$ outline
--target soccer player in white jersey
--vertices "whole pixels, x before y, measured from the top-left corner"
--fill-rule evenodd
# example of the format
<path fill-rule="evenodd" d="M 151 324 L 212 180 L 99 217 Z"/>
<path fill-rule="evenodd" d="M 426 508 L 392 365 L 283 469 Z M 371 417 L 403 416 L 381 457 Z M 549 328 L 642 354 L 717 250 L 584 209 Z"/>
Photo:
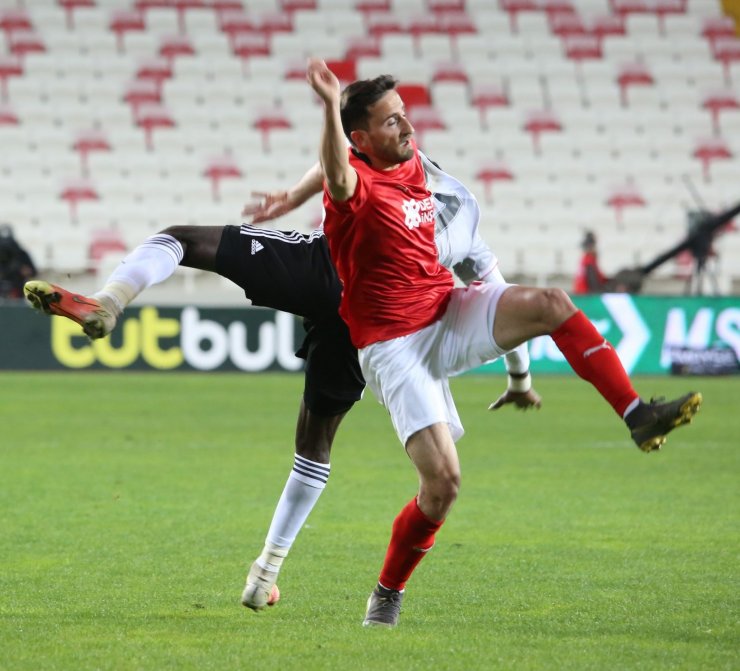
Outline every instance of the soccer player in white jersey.
<path fill-rule="evenodd" d="M 96 294 L 84 297 L 43 281 L 27 282 L 24 293 L 34 307 L 46 313 L 65 316 L 80 324 L 91 338 L 102 338 L 112 331 L 124 308 L 144 289 L 167 278 L 181 265 L 216 272 L 238 284 L 253 303 L 302 316 L 307 335 L 297 355 L 306 359 L 305 386 L 296 429 L 294 464 L 274 514 L 261 555 L 252 563 L 242 598 L 244 605 L 257 610 L 275 602 L 279 593 L 275 585 L 282 562 L 326 484 L 330 473 L 330 454 L 336 430 L 347 411 L 360 398 L 364 385 L 355 349 L 351 344 L 346 326 L 337 313 L 341 289 L 321 230 L 308 235 L 243 226 L 239 227 L 172 227 L 150 238 L 130 253 Z M 439 254 L 444 263 L 454 268 L 464 282 L 504 283 L 495 257 L 478 233 L 479 207 L 470 193 L 426 159 L 430 185 L 437 197 Z M 247 205 L 244 213 L 260 224 L 288 212 L 322 190 L 323 174 L 317 163 L 289 191 L 266 194 L 260 202 Z M 531 385 L 526 345 L 506 355 L 509 387 L 491 406 L 493 410 L 509 403 L 521 408 L 538 407 L 541 401 Z"/>
<path fill-rule="evenodd" d="M 435 201 L 427 187 L 424 168 L 395 80 L 388 75 L 352 83 L 342 93 L 338 80 L 322 60 L 309 59 L 307 80 L 324 104 L 324 119 L 319 149 L 324 175 L 324 228 L 332 258 L 343 286 L 340 312 L 357 347 L 363 375 L 379 401 L 388 409 L 399 439 L 416 468 L 420 483 L 418 493 L 397 515 L 380 577 L 368 600 L 364 625 L 396 626 L 407 580 L 432 545 L 459 492 L 460 471 L 455 442 L 464 432 L 450 392 L 448 378 L 494 358 L 536 336 L 549 334 L 577 374 L 590 382 L 626 423 L 641 450 L 659 449 L 670 430 L 691 420 L 702 400 L 694 391 L 670 403 L 644 402 L 635 391 L 615 351 L 562 290 L 473 283 L 467 288 L 454 288 L 451 273 L 440 264 L 434 240 Z"/>

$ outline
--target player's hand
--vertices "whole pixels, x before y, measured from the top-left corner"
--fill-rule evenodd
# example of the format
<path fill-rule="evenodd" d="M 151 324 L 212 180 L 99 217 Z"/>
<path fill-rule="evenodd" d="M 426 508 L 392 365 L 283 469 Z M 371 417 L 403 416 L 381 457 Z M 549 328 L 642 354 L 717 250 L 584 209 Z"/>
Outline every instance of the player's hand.
<path fill-rule="evenodd" d="M 309 83 L 325 104 L 331 104 L 338 103 L 341 90 L 340 83 L 336 76 L 331 71 L 323 60 L 314 58 L 310 58 L 308 62 L 306 78 Z"/>
<path fill-rule="evenodd" d="M 293 207 L 289 200 L 288 191 L 264 192 L 255 192 L 251 194 L 255 200 L 246 204 L 241 213 L 243 217 L 250 217 L 253 224 L 263 223 L 277 218 L 291 211 Z"/>
<path fill-rule="evenodd" d="M 541 406 L 541 398 L 534 388 L 530 388 L 527 392 L 515 392 L 507 389 L 498 399 L 489 406 L 488 410 L 495 410 L 509 404 L 513 404 L 517 408 L 525 410 L 532 408 L 539 409 Z"/>

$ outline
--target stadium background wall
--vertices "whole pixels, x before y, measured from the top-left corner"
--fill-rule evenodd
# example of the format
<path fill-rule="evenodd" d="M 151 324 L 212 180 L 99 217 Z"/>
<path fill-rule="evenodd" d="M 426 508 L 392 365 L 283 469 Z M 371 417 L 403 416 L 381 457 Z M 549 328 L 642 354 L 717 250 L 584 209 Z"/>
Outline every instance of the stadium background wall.
<path fill-rule="evenodd" d="M 60 318 L 44 319 L 21 303 L 0 306 L 0 370 L 103 370 L 108 369 L 212 371 L 301 371 L 304 363 L 293 355 L 304 334 L 300 320 L 286 314 L 260 308 L 141 307 L 127 309 L 124 319 L 110 338 L 90 342 L 73 322 Z M 682 367 L 683 372 L 738 372 L 740 355 L 740 297 L 658 297 L 606 294 L 599 296 L 576 297 L 576 302 L 617 350 L 628 372 L 640 374 L 666 374 L 677 371 L 677 360 L 699 362 L 699 366 Z M 530 345 L 533 373 L 567 373 L 570 369 L 549 337 L 535 339 Z M 504 369 L 501 361 L 480 368 L 477 372 L 501 373 Z"/>

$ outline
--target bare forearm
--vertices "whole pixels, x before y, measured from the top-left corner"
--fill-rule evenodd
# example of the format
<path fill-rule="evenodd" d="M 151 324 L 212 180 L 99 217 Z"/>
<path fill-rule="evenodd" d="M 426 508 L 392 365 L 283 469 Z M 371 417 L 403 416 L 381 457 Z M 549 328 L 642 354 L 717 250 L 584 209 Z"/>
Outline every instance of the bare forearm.
<path fill-rule="evenodd" d="M 318 162 L 310 168 L 307 171 L 295 185 L 288 190 L 288 198 L 290 205 L 294 208 L 299 207 L 314 195 L 321 192 L 323 187 L 324 174 L 320 163 Z"/>
<path fill-rule="evenodd" d="M 338 106 L 331 106 L 327 105 L 325 109 L 325 120 L 321 138 L 320 155 L 321 163 L 330 193 L 335 200 L 342 201 L 346 200 L 353 194 L 356 180 L 354 170 L 350 165 L 346 141 L 342 129 L 341 120 Z"/>

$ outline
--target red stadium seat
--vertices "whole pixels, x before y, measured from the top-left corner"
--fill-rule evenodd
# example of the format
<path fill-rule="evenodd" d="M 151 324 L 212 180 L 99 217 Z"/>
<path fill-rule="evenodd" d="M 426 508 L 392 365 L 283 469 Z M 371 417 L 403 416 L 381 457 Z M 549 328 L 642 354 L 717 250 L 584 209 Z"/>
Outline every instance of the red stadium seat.
<path fill-rule="evenodd" d="M 21 8 L 8 8 L 0 10 L 0 27 L 7 35 L 13 32 L 20 31 L 30 31 L 34 28 L 32 20 L 26 10 Z"/>
<path fill-rule="evenodd" d="M 91 270 L 96 270 L 106 256 L 113 254 L 121 256 L 128 251 L 127 246 L 119 231 L 112 229 L 97 230 L 92 232 L 88 252 L 89 259 L 92 265 Z"/>
<path fill-rule="evenodd" d="M 632 86 L 651 86 L 655 83 L 652 75 L 647 66 L 641 63 L 631 63 L 620 66 L 616 79 L 620 89 L 620 98 L 623 106 L 628 106 L 628 89 Z"/>
<path fill-rule="evenodd" d="M 145 30 L 146 26 L 144 16 L 139 10 L 120 9 L 113 12 L 109 21 L 109 29 L 115 34 L 118 51 L 122 53 L 125 51 L 125 34 L 129 32 L 140 32 Z"/>
<path fill-rule="evenodd" d="M 565 56 L 569 59 L 578 62 L 586 60 L 595 60 L 602 59 L 603 55 L 601 37 L 592 33 L 590 34 L 574 34 L 563 37 L 563 48 Z"/>
<path fill-rule="evenodd" d="M 557 116 L 552 112 L 547 110 L 528 112 L 522 127 L 531 134 L 535 153 L 540 154 L 540 137 L 542 133 L 551 132 L 561 132 L 563 128 L 561 123 Z"/>
<path fill-rule="evenodd" d="M 360 36 L 348 38 L 347 47 L 344 53 L 345 59 L 355 60 L 359 58 L 376 58 L 381 56 L 381 47 L 379 38 L 371 35 Z"/>
<path fill-rule="evenodd" d="M 160 88 L 165 80 L 172 78 L 173 74 L 172 64 L 165 58 L 158 57 L 145 60 L 140 63 L 136 71 L 136 77 L 140 79 L 148 79 L 157 82 Z"/>
<path fill-rule="evenodd" d="M 199 10 L 207 8 L 209 9 L 212 7 L 204 0 L 174 0 L 174 6 L 177 12 L 178 18 L 178 27 L 181 34 L 185 34 L 187 30 L 186 15 L 189 10 Z"/>
<path fill-rule="evenodd" d="M 610 6 L 613 13 L 623 16 L 630 14 L 646 13 L 650 12 L 650 8 L 648 0 L 610 0 Z"/>
<path fill-rule="evenodd" d="M 736 37 L 723 37 L 715 39 L 712 46 L 713 57 L 722 64 L 724 70 L 725 82 L 731 86 L 731 64 L 740 61 L 740 38 Z"/>
<path fill-rule="evenodd" d="M 24 69 L 22 62 L 19 57 L 0 54 L 0 100 L 4 101 L 8 101 L 8 80 L 13 77 L 18 77 L 23 75 Z"/>
<path fill-rule="evenodd" d="M 712 43 L 716 40 L 721 38 L 732 37 L 736 36 L 736 28 L 734 19 L 729 16 L 722 16 L 718 17 L 708 17 L 703 20 L 701 31 L 701 35 L 706 38 Z"/>
<path fill-rule="evenodd" d="M 474 84 L 471 93 L 471 105 L 477 108 L 479 112 L 481 129 L 488 129 L 488 109 L 496 107 L 506 107 L 510 105 L 510 101 L 504 85 L 489 83 L 481 83 L 479 84 Z"/>
<path fill-rule="evenodd" d="M 92 201 L 99 200 L 99 195 L 95 187 L 88 179 L 82 178 L 72 178 L 65 182 L 59 195 L 60 198 L 68 202 L 70 209 L 70 214 L 73 221 L 77 221 L 77 214 L 80 203 L 84 201 Z"/>
<path fill-rule="evenodd" d="M 317 10 L 317 0 L 279 0 L 279 5 L 282 12 L 290 13 L 303 10 Z"/>
<path fill-rule="evenodd" d="M 515 178 L 514 174 L 506 164 L 500 161 L 486 161 L 480 166 L 475 175 L 475 179 L 483 183 L 485 199 L 487 204 L 491 204 L 494 202 L 493 195 L 493 186 L 496 181 L 513 181 Z"/>
<path fill-rule="evenodd" d="M 426 5 L 428 11 L 437 14 L 441 14 L 453 12 L 460 12 L 465 11 L 466 7 L 465 0 L 427 0 Z"/>
<path fill-rule="evenodd" d="M 17 115 L 13 109 L 8 104 L 4 103 L 0 103 L 0 126 L 18 125 L 20 121 Z"/>
<path fill-rule="evenodd" d="M 196 50 L 190 40 L 186 35 L 178 35 L 174 36 L 163 36 L 160 40 L 160 45 L 158 50 L 158 54 L 167 60 L 172 67 L 175 58 L 182 56 L 192 56 L 196 54 Z"/>
<path fill-rule="evenodd" d="M 97 129 L 89 129 L 78 132 L 73 141 L 73 147 L 80 155 L 82 176 L 89 176 L 89 162 L 88 157 L 91 152 L 104 151 L 111 151 L 112 148 L 105 134 L 101 131 Z"/>
<path fill-rule="evenodd" d="M 701 104 L 702 108 L 706 109 L 710 112 L 714 131 L 718 134 L 720 131 L 720 113 L 724 111 L 733 110 L 740 110 L 740 100 L 736 94 L 729 89 L 724 91 L 717 91 L 706 94 L 703 98 Z"/>
<path fill-rule="evenodd" d="M 625 208 L 630 207 L 643 207 L 647 204 L 644 198 L 638 189 L 633 184 L 627 184 L 612 188 L 609 192 L 606 200 L 606 204 L 614 208 L 616 223 L 621 226 L 623 219 L 623 213 Z"/>
<path fill-rule="evenodd" d="M 576 13 L 560 13 L 554 14 L 549 17 L 549 26 L 552 34 L 562 38 L 574 35 L 584 35 L 589 32 L 585 23 L 582 17 Z"/>
<path fill-rule="evenodd" d="M 590 34 L 600 39 L 609 36 L 624 36 L 626 33 L 626 23 L 624 17 L 618 14 L 606 14 L 594 17 L 589 21 L 590 29 Z"/>
<path fill-rule="evenodd" d="M 217 202 L 220 200 L 220 184 L 223 179 L 236 178 L 240 178 L 244 175 L 232 156 L 220 156 L 212 158 L 208 161 L 204 170 L 204 175 L 210 179 L 211 183 L 213 200 Z"/>
<path fill-rule="evenodd" d="M 710 138 L 699 140 L 696 144 L 692 155 L 700 161 L 702 165 L 702 169 L 705 182 L 711 182 L 710 167 L 713 162 L 719 160 L 727 160 L 732 158 L 733 154 L 725 141 L 721 138 Z"/>
<path fill-rule="evenodd" d="M 506 12 L 509 16 L 510 26 L 511 33 L 518 33 L 518 26 L 517 19 L 519 14 L 523 12 L 534 12 L 539 11 L 540 8 L 537 0 L 499 0 L 499 4 L 502 10 Z"/>
<path fill-rule="evenodd" d="M 246 75 L 249 71 L 249 63 L 252 58 L 263 56 L 269 56 L 271 52 L 271 39 L 269 34 L 257 31 L 258 32 L 245 32 L 234 35 L 232 42 L 232 53 L 240 59 L 242 64 L 242 69 Z"/>
<path fill-rule="evenodd" d="M 395 89 L 404 102 L 407 111 L 416 106 L 432 106 L 431 94 L 427 86 L 422 84 L 414 84 L 408 83 L 406 84 L 399 84 Z"/>
<path fill-rule="evenodd" d="M 392 11 L 392 5 L 391 0 L 355 0 L 354 9 L 366 15 L 377 12 L 388 12 Z"/>
<path fill-rule="evenodd" d="M 232 44 L 237 35 L 245 33 L 253 33 L 259 30 L 255 20 L 242 9 L 229 9 L 220 12 L 218 15 L 218 21 L 219 29 L 228 36 Z"/>
<path fill-rule="evenodd" d="M 271 35 L 277 32 L 293 32 L 293 20 L 291 15 L 287 13 L 277 12 L 266 12 L 260 16 L 257 26 L 260 30 Z"/>
<path fill-rule="evenodd" d="M 149 79 L 133 79 L 126 87 L 123 96 L 124 101 L 130 104 L 135 117 L 137 111 L 140 106 L 145 103 L 162 103 L 162 93 L 160 85 L 157 81 Z"/>
<path fill-rule="evenodd" d="M 438 63 L 432 67 L 431 81 L 435 83 L 444 82 L 458 82 L 468 84 L 470 80 L 466 69 L 459 63 Z"/>
<path fill-rule="evenodd" d="M 74 26 L 74 14 L 77 9 L 95 7 L 96 3 L 95 0 L 58 0 L 58 4 L 65 9 L 67 27 L 71 30 Z"/>
<path fill-rule="evenodd" d="M 29 54 L 46 52 L 46 47 L 41 35 L 32 30 L 19 31 L 10 32 L 7 37 L 8 52 L 22 59 Z"/>
<path fill-rule="evenodd" d="M 401 34 L 406 32 L 406 27 L 402 21 L 392 13 L 380 12 L 369 14 L 366 18 L 366 29 L 368 34 L 377 37 L 390 34 Z"/>
<path fill-rule="evenodd" d="M 149 150 L 153 149 L 153 134 L 156 129 L 171 128 L 176 125 L 174 120 L 170 113 L 163 105 L 155 103 L 144 103 L 139 106 L 134 114 L 135 123 L 144 130 L 145 135 L 146 145 Z"/>
<path fill-rule="evenodd" d="M 337 77 L 342 85 L 344 86 L 357 80 L 357 73 L 356 60 L 351 58 L 346 58 L 342 60 L 327 60 L 326 63 L 329 68 Z M 305 73 L 306 67 L 304 62 L 303 67 L 303 76 L 305 79 Z"/>
<path fill-rule="evenodd" d="M 275 108 L 261 111 L 256 115 L 252 126 L 261 132 L 263 151 L 270 152 L 270 135 L 273 131 L 293 128 L 289 118 L 281 109 Z"/>

